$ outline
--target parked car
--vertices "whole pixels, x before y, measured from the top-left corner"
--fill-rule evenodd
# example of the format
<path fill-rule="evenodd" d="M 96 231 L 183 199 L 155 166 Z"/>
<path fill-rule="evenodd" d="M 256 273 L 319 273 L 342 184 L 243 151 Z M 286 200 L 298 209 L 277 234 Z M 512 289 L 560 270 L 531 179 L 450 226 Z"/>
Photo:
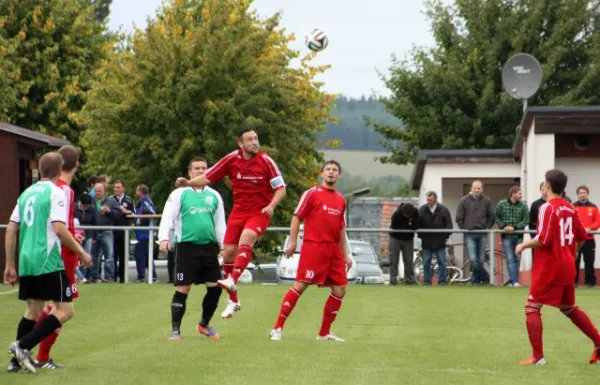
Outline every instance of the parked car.
<path fill-rule="evenodd" d="M 289 283 L 295 281 L 299 262 L 301 248 L 303 240 L 303 230 L 299 232 L 296 250 L 293 256 L 287 259 L 283 254 L 278 258 L 277 265 L 277 270 L 278 278 L 280 283 L 288 282 Z M 356 263 L 355 259 L 351 256 L 353 263 L 353 267 L 348 270 L 347 277 L 349 283 L 356 283 L 357 279 L 357 271 L 355 267 Z M 285 250 L 288 246 L 290 242 L 290 238 L 287 234 L 282 250 Z M 351 250 L 350 242 L 347 245 L 347 249 Z"/>
<path fill-rule="evenodd" d="M 359 240 L 349 240 L 356 269 L 357 277 L 357 283 L 370 284 L 383 284 L 385 280 L 384 279 L 383 272 L 379 264 L 378 258 L 372 246 L 367 242 Z"/>

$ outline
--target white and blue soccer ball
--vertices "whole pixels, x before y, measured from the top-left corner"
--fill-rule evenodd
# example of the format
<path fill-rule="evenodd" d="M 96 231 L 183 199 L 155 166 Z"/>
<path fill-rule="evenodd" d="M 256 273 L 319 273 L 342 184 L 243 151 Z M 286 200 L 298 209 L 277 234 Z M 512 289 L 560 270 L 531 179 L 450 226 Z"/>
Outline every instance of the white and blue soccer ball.
<path fill-rule="evenodd" d="M 328 37 L 326 33 L 322 29 L 318 28 L 314 28 L 305 34 L 305 44 L 310 50 L 318 52 L 324 50 L 328 45 Z"/>

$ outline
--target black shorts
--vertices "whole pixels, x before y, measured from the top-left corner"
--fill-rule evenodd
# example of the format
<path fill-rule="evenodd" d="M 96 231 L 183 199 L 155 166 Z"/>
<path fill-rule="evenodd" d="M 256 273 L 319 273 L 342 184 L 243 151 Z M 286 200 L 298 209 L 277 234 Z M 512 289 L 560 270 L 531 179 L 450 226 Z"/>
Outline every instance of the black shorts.
<path fill-rule="evenodd" d="M 36 276 L 23 276 L 19 278 L 19 299 L 24 301 L 29 300 L 38 300 L 58 302 L 72 302 L 72 296 L 71 285 L 65 271 L 63 270 Z"/>
<path fill-rule="evenodd" d="M 212 243 L 200 245 L 184 242 L 176 245 L 175 252 L 175 281 L 174 286 L 187 286 L 193 284 L 197 285 L 209 282 L 216 282 L 222 278 L 218 257 L 219 248 L 217 243 Z"/>

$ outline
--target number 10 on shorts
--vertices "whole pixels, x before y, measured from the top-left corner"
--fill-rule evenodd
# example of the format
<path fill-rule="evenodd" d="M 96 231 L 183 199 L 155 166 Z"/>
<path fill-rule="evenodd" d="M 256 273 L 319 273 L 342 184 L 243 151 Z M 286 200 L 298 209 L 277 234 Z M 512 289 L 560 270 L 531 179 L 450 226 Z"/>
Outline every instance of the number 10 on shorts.
<path fill-rule="evenodd" d="M 305 278 L 307 279 L 311 279 L 311 281 L 314 277 L 314 271 L 310 270 L 307 270 L 305 273 Z"/>

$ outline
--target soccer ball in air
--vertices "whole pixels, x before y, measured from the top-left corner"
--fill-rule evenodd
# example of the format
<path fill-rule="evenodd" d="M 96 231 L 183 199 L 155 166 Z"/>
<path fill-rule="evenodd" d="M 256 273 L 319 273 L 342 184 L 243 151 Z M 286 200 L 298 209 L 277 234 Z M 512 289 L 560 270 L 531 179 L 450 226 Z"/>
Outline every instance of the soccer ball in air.
<path fill-rule="evenodd" d="M 327 47 L 328 43 L 328 38 L 326 33 L 322 30 L 318 28 L 312 28 L 305 36 L 305 44 L 310 50 L 318 52 L 323 50 Z"/>

